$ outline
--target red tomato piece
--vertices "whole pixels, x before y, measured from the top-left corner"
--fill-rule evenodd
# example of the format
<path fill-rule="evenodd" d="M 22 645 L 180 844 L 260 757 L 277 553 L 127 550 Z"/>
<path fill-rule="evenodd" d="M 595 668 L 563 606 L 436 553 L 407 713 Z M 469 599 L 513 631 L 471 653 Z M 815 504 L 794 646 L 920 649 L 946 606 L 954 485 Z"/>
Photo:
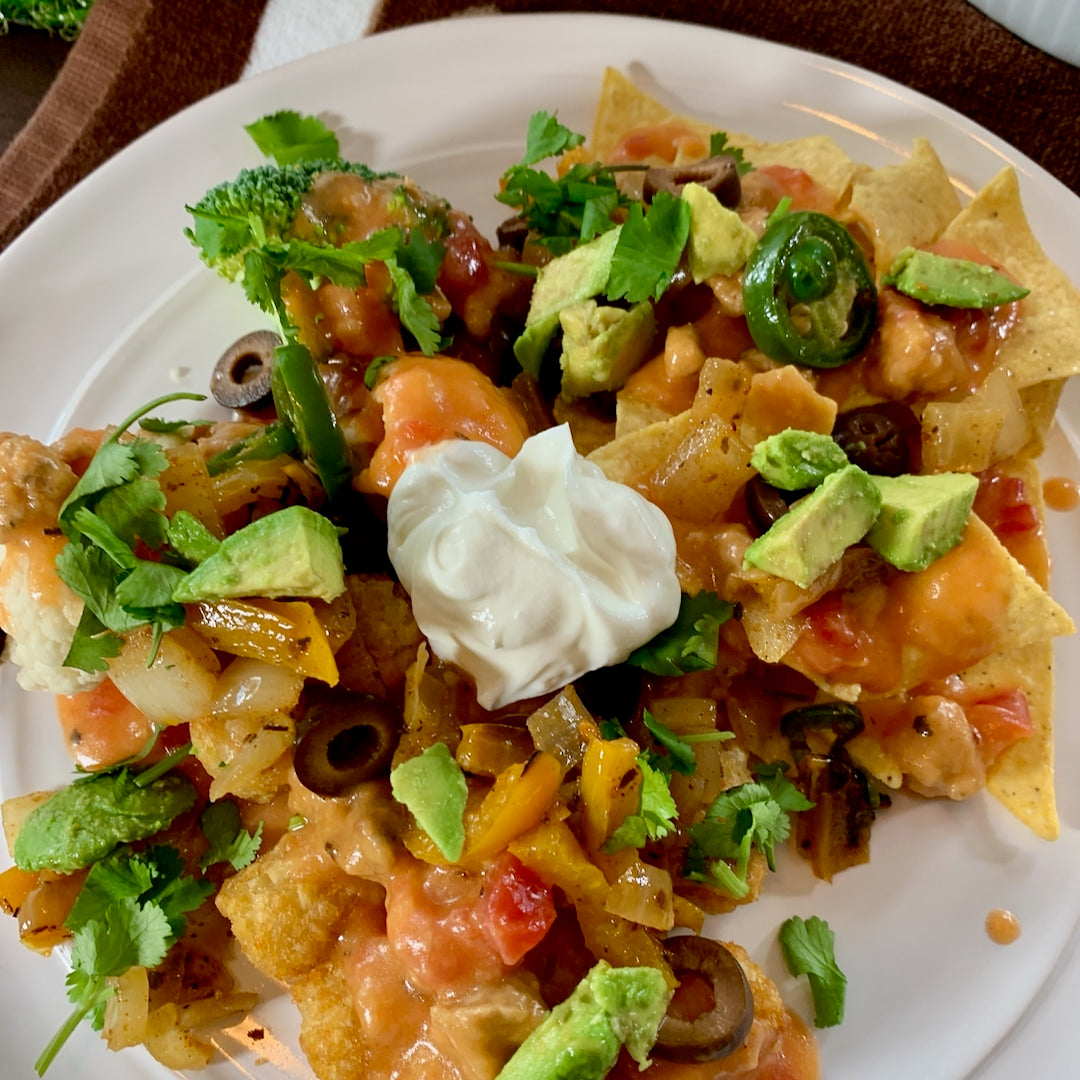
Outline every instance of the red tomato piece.
<path fill-rule="evenodd" d="M 1007 746 L 1033 733 L 1034 729 L 1027 696 L 1021 689 L 1006 690 L 966 707 L 966 715 L 969 723 L 978 736 L 981 753 L 986 764 L 990 764 Z"/>
<path fill-rule="evenodd" d="M 555 920 L 555 907 L 551 889 L 535 873 L 509 852 L 504 852 L 486 877 L 483 896 L 484 926 L 505 965 L 514 966 L 536 945 L 542 940 Z"/>

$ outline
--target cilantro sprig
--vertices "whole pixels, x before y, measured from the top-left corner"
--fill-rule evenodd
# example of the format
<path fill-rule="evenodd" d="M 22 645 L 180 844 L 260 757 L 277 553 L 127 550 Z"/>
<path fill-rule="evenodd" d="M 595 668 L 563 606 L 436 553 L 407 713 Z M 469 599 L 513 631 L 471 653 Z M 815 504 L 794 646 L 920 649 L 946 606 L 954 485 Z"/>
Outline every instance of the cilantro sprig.
<path fill-rule="evenodd" d="M 628 847 L 643 847 L 648 841 L 661 839 L 674 829 L 678 811 L 670 790 L 667 776 L 652 764 L 648 753 L 641 753 L 636 760 L 642 777 L 638 811 L 627 816 L 606 841 L 602 849 L 606 853 L 615 852 Z"/>
<path fill-rule="evenodd" d="M 64 925 L 73 935 L 71 954 L 72 970 L 66 981 L 68 996 L 75 1008 L 34 1063 L 37 1074 L 43 1075 L 80 1022 L 88 1019 L 96 1031 L 103 1027 L 106 1006 L 115 991 L 111 981 L 136 966 L 153 967 L 160 963 L 185 930 L 187 914 L 201 905 L 213 892 L 213 884 L 187 875 L 179 851 L 168 845 L 158 845 L 138 854 L 125 850 L 93 864 Z"/>
<path fill-rule="evenodd" d="M 209 843 L 209 848 L 200 859 L 199 868 L 204 871 L 215 864 L 228 862 L 236 872 L 249 865 L 257 855 L 262 839 L 262 821 L 251 834 L 243 828 L 239 808 L 233 800 L 222 800 L 209 804 L 200 817 L 200 825 Z"/>
<path fill-rule="evenodd" d="M 565 127 L 550 113 L 538 110 L 530 119 L 526 135 L 526 149 L 521 161 L 504 173 L 497 200 L 515 209 L 537 242 L 557 255 L 614 227 L 619 213 L 633 205 L 633 200 L 618 190 L 616 168 L 599 164 L 572 163 L 558 178 L 534 166 L 539 162 L 582 145 L 584 136 Z"/>
<path fill-rule="evenodd" d="M 746 160 L 743 149 L 730 143 L 728 133 L 721 131 L 711 133 L 709 153 L 711 157 L 726 154 L 730 155 L 734 160 L 738 174 L 740 177 L 754 169 L 753 164 Z"/>
<path fill-rule="evenodd" d="M 786 768 L 783 762 L 758 766 L 755 772 L 756 779 L 723 792 L 710 805 L 703 820 L 690 827 L 691 843 L 684 872 L 687 877 L 700 880 L 714 879 L 738 900 L 748 895 L 747 870 L 752 849 L 756 848 L 764 854 L 770 870 L 775 870 L 775 847 L 787 840 L 791 830 L 790 814 L 810 809 L 813 805 L 785 775 Z"/>
<path fill-rule="evenodd" d="M 107 670 L 107 660 L 120 652 L 121 635 L 145 624 L 152 627 L 155 643 L 165 631 L 183 624 L 185 611 L 171 599 L 173 589 L 185 572 L 182 568 L 135 553 L 144 549 L 160 553 L 166 542 L 165 496 L 156 478 L 169 464 L 161 445 L 138 436 L 123 442 L 124 435 L 139 419 L 163 405 L 176 400 L 204 400 L 204 395 L 180 392 L 155 399 L 130 415 L 103 441 L 82 476 L 59 510 L 58 525 L 69 541 L 56 557 L 57 574 L 85 604 L 65 665 L 92 672 Z"/>
<path fill-rule="evenodd" d="M 847 979 L 837 962 L 835 955 L 835 935 L 826 921 L 814 915 L 805 920 L 798 916 L 792 916 L 783 923 L 779 932 L 779 941 L 789 972 L 793 975 L 807 975 L 815 1010 L 814 1024 L 818 1027 L 828 1027 L 840 1024 L 843 1020 L 846 997 Z"/>

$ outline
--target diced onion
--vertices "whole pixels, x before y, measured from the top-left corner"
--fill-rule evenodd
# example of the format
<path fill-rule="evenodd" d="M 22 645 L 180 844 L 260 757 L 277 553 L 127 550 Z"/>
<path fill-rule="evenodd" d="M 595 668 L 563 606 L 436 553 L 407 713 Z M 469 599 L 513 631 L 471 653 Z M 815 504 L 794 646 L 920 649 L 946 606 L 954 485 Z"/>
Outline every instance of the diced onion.
<path fill-rule="evenodd" d="M 255 658 L 239 657 L 228 664 L 220 674 L 210 711 L 216 716 L 239 716 L 262 715 L 272 712 L 290 712 L 297 703 L 304 684 L 303 676 L 293 671 Z"/>
<path fill-rule="evenodd" d="M 186 628 L 179 628 L 163 635 L 152 664 L 147 666 L 152 646 L 152 636 L 148 627 L 141 627 L 127 636 L 119 655 L 111 660 L 109 675 L 124 697 L 154 722 L 166 726 L 190 721 L 209 712 L 220 666 L 216 655 L 203 639 Z"/>
<path fill-rule="evenodd" d="M 660 931 L 669 931 L 674 925 L 673 892 L 671 875 L 667 870 L 647 864 L 636 858 L 633 863 L 622 873 L 612 886 L 605 903 L 605 909 L 608 913 Z"/>

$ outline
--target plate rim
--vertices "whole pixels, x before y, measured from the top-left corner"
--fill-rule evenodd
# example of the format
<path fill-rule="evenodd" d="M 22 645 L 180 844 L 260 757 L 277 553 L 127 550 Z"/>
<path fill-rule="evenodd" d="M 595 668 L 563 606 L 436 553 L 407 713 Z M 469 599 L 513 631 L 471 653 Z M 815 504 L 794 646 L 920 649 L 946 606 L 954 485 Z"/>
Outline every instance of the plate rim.
<path fill-rule="evenodd" d="M 719 35 L 732 43 L 750 43 L 771 54 L 786 54 L 832 77 L 854 78 L 879 94 L 885 90 L 909 108 L 913 105 L 966 136 L 977 135 L 986 149 L 1019 172 L 1022 182 L 1059 189 L 1058 197 L 1078 198 L 1052 175 L 998 137 L 947 106 L 886 77 L 818 53 L 722 29 L 649 17 L 580 12 L 546 12 L 467 16 L 468 29 L 477 30 L 482 22 L 499 28 L 505 34 L 508 21 L 546 24 L 584 23 L 633 25 L 642 34 L 680 27 L 679 31 Z M 118 180 L 143 156 L 151 153 L 160 141 L 220 109 L 223 97 L 233 100 L 239 87 L 252 87 L 251 96 L 263 88 L 276 85 L 328 57 L 347 55 L 393 38 L 390 48 L 396 48 L 399 41 L 430 36 L 432 40 L 441 39 L 449 27 L 460 28 L 467 20 L 452 18 L 391 30 L 300 59 L 221 90 L 188 107 L 140 137 L 71 190 L 0 253 L 0 284 L 6 273 L 24 259 L 23 250 L 55 244 L 55 233 L 64 229 L 70 215 L 77 214 L 86 190 L 113 183 L 114 171 Z M 129 320 L 117 333 L 118 342 L 130 334 L 133 323 Z M 593 71 L 597 76 L 604 63 L 597 62 Z M 0 949 L 0 965 L 5 955 Z"/>

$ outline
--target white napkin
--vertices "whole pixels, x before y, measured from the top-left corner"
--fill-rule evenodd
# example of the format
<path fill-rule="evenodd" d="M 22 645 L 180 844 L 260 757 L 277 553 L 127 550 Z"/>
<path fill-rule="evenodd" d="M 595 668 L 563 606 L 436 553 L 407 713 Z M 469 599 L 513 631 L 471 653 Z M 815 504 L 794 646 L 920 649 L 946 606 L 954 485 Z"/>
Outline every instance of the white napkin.
<path fill-rule="evenodd" d="M 366 31 L 377 0 L 268 0 L 242 78 L 248 77 L 322 50 L 359 39 Z"/>

